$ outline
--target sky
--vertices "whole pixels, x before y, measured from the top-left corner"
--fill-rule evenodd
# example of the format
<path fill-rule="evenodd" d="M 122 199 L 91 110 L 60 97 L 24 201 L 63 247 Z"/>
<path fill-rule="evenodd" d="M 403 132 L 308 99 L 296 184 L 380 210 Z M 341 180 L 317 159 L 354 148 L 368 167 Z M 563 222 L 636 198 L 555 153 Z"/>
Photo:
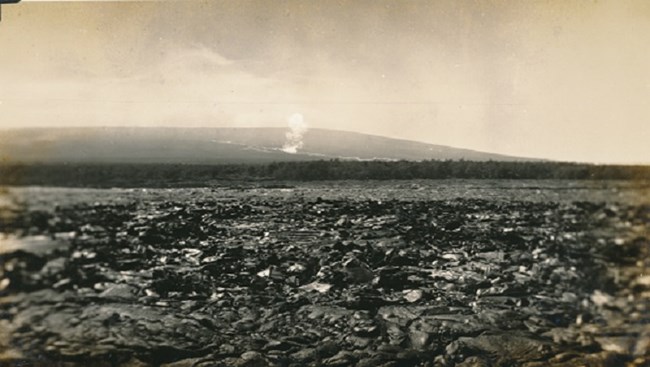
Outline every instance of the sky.
<path fill-rule="evenodd" d="M 26 1 L 13 5 L 3 5 L 0 26 L 0 127 L 123 126 L 288 127 L 292 116 L 300 115 L 307 127 L 345 130 L 518 156 L 582 162 L 650 164 L 650 2 L 645 0 L 583 1 L 302 1 L 184 1 Z"/>

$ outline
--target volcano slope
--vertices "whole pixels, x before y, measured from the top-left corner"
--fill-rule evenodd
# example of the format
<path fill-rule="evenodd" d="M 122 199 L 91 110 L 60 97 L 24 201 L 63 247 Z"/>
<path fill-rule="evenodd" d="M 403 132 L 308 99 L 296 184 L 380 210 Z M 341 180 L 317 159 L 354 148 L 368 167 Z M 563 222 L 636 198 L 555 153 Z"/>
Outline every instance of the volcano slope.
<path fill-rule="evenodd" d="M 320 188 L 289 187 L 151 190 L 120 192 L 108 190 L 36 193 L 29 200 L 45 197 L 41 204 L 4 204 L 0 272 L 0 364 L 7 366 L 449 366 L 641 366 L 650 363 L 650 338 L 648 304 L 650 293 L 648 225 L 650 206 L 642 202 L 539 200 L 458 198 L 433 200 L 435 188 L 407 200 L 396 193 L 422 189 L 411 186 L 375 188 L 373 197 L 364 197 L 342 185 L 333 191 L 325 184 Z"/>

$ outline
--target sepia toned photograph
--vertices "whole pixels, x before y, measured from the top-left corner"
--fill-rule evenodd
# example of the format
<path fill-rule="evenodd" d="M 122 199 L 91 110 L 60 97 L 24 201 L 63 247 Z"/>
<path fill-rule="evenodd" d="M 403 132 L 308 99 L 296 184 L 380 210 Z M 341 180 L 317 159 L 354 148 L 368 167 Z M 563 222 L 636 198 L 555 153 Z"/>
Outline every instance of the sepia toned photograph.
<path fill-rule="evenodd" d="M 0 367 L 266 367 L 336 366 L 383 367 L 650 367 L 650 2 L 645 0 L 409 0 L 183 0 L 113 1 L 0 0 Z"/>

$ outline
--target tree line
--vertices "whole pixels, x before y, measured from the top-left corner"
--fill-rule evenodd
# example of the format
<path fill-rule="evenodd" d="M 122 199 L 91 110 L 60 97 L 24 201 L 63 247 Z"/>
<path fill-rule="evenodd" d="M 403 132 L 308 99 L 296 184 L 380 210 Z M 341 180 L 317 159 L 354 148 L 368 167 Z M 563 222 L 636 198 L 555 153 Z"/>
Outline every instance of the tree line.
<path fill-rule="evenodd" d="M 0 165 L 0 185 L 40 185 L 63 186 L 117 187 L 152 186 L 156 187 L 191 186 L 200 186 L 220 181 L 284 181 L 347 180 L 398 180 L 421 179 L 504 179 L 645 180 L 650 180 L 650 166 L 606 165 L 537 161 L 533 162 L 469 161 L 436 160 L 422 161 L 361 161 L 321 160 L 302 162 L 278 162 L 262 164 L 232 164 L 210 165 L 178 164 L 15 164 L 5 163 Z"/>

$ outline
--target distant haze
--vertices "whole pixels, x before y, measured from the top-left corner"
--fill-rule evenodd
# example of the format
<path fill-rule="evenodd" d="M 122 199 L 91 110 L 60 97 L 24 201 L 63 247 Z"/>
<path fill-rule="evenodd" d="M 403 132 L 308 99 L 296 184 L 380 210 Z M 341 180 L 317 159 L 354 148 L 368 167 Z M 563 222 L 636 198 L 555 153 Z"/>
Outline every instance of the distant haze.
<path fill-rule="evenodd" d="M 39 128 L 0 130 L 0 162 L 17 163 L 174 163 L 197 164 L 246 163 L 262 163 L 286 161 L 304 161 L 337 159 L 344 160 L 382 160 L 386 161 L 403 160 L 417 161 L 426 160 L 520 161 L 531 160 L 524 157 L 513 157 L 444 146 L 427 144 L 349 132 L 317 129 L 303 130 L 296 128 L 287 133 L 280 128 L 134 128 Z"/>
<path fill-rule="evenodd" d="M 285 127 L 288 134 L 302 134 L 312 128 L 344 130 L 517 156 L 576 161 L 618 163 L 650 163 L 650 1 L 613 1 L 341 1 L 247 1 L 31 2 L 3 6 L 0 27 L 0 127 L 121 126 L 246 127 Z M 301 150 L 287 138 L 285 151 Z"/>

